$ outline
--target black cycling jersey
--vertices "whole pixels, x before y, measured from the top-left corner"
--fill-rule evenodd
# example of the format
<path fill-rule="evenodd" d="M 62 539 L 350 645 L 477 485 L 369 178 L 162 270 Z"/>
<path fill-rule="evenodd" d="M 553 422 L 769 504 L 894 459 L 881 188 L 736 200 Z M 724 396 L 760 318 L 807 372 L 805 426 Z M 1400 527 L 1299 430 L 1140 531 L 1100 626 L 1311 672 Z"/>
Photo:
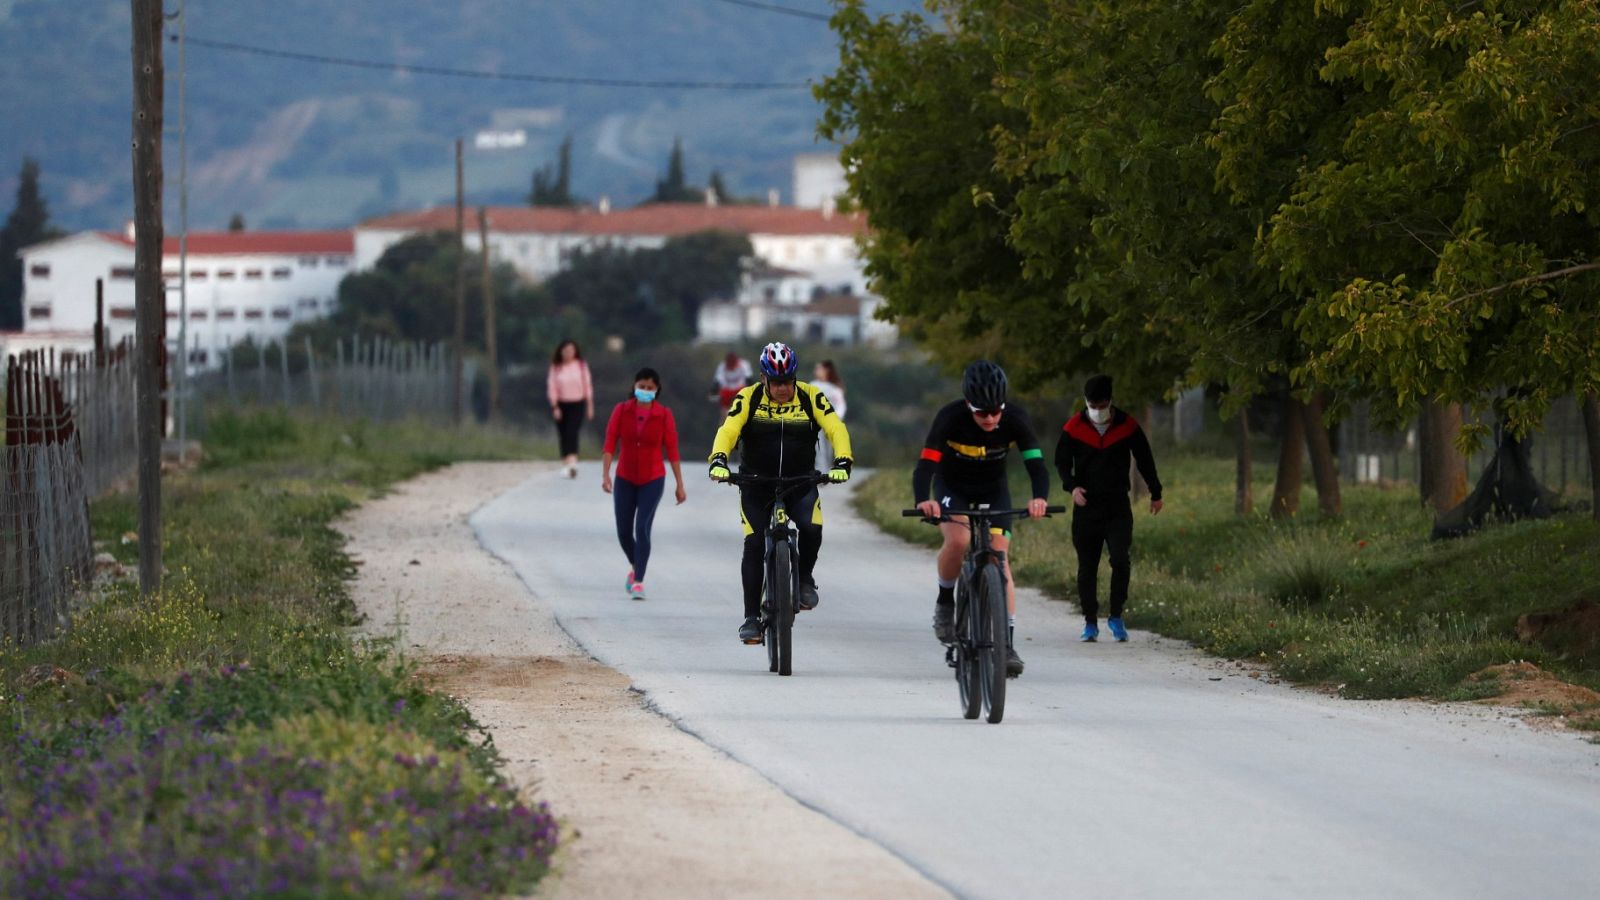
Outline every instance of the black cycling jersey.
<path fill-rule="evenodd" d="M 1050 476 L 1042 458 L 1042 451 L 1026 411 L 1019 404 L 1007 404 L 996 428 L 988 432 L 978 425 L 965 400 L 957 400 L 940 409 L 929 432 L 913 477 L 914 499 L 919 503 L 929 499 L 929 489 L 935 473 L 951 488 L 984 487 L 1006 479 L 1006 463 L 1011 445 L 1018 447 L 1030 477 L 1034 498 L 1048 499 Z"/>

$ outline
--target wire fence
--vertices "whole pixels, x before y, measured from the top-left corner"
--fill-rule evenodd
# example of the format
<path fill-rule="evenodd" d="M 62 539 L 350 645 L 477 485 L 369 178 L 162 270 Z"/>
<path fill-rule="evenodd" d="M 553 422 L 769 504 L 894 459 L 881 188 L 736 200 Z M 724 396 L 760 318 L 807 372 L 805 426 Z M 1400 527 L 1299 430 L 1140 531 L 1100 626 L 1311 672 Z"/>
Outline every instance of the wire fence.
<path fill-rule="evenodd" d="M 443 423 L 454 416 L 452 358 L 447 344 L 356 337 L 337 341 L 331 351 L 318 351 L 308 337 L 296 345 L 286 341 L 240 344 L 220 355 L 218 368 L 189 377 L 189 409 L 198 430 L 203 434 L 206 421 L 220 413 L 254 407 L 282 407 L 344 418 L 363 418 L 380 421 L 414 418 Z"/>
<path fill-rule="evenodd" d="M 1339 470 L 1344 479 L 1357 483 L 1387 484 L 1418 481 L 1420 470 L 1420 447 L 1414 422 L 1398 430 L 1379 427 L 1364 404 L 1356 404 L 1338 426 Z M 1578 499 L 1592 492 L 1587 440 L 1583 425 L 1581 405 L 1574 397 L 1557 399 L 1540 426 L 1525 442 L 1535 476 L 1545 487 L 1564 497 Z M 1488 425 L 1490 437 L 1469 457 L 1468 478 L 1474 483 L 1494 458 L 1496 446 L 1493 411 L 1479 409 L 1465 411 L 1466 421 Z"/>
<path fill-rule="evenodd" d="M 70 600 L 91 580 L 94 558 L 88 513 L 89 499 L 108 490 L 134 470 L 137 458 L 134 427 L 134 356 L 129 342 L 108 353 L 68 354 L 33 352 L 8 357 L 5 369 L 4 398 L 5 445 L 0 460 L 0 641 L 26 645 L 48 637 L 66 624 Z"/>

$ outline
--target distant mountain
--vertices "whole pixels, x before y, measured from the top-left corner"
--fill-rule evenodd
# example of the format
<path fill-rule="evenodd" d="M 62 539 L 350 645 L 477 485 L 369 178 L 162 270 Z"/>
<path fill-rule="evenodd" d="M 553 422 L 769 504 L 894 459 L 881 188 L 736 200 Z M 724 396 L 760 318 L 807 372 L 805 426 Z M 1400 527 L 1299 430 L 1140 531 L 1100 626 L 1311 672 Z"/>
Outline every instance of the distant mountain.
<path fill-rule="evenodd" d="M 253 228 L 338 226 L 381 212 L 450 201 L 454 190 L 452 141 L 467 137 L 467 190 L 470 203 L 521 203 L 534 169 L 552 160 L 565 133 L 574 133 L 573 188 L 580 196 L 630 204 L 646 198 L 663 170 L 675 135 L 683 138 L 689 180 L 702 184 L 716 168 L 732 192 L 764 197 L 770 187 L 789 197 L 792 155 L 822 149 L 813 138 L 817 107 L 808 90 L 741 91 L 615 88 L 452 78 L 342 67 L 192 45 L 188 49 L 187 107 L 191 228 L 221 228 L 235 211 Z M 804 82 L 828 73 L 838 60 L 834 38 L 826 23 L 712 0 L 188 0 L 190 37 L 304 54 L 508 73 L 644 80 Z M 0 198 L 8 204 L 22 156 L 38 158 L 54 222 L 65 228 L 113 227 L 131 216 L 129 140 L 131 76 L 128 0 L 0 0 Z M 167 221 L 176 224 L 178 46 L 167 43 Z M 518 150 L 474 150 L 473 135 L 495 129 L 525 129 L 529 143 Z M 876 0 L 873 9 L 888 12 L 920 7 L 918 0 Z M 828 13 L 825 0 L 780 0 L 789 8 Z"/>

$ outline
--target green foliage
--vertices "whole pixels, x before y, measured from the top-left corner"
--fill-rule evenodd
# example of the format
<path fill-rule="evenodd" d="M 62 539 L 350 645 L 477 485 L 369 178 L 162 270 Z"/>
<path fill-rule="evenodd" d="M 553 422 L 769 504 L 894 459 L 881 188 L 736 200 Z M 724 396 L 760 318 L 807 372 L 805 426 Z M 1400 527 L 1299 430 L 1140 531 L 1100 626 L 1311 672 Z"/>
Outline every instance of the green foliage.
<path fill-rule="evenodd" d="M 657 181 L 655 192 L 651 198 L 651 202 L 664 203 L 699 203 L 705 200 L 704 192 L 687 184 L 681 139 L 675 138 L 664 177 Z"/>
<path fill-rule="evenodd" d="M 556 309 L 573 312 L 594 335 L 621 335 L 631 348 L 687 340 L 694 335 L 700 305 L 710 300 L 730 297 L 738 288 L 742 261 L 754 253 L 747 237 L 730 232 L 706 231 L 670 238 L 658 249 L 627 249 L 607 245 L 573 252 L 565 268 L 547 281 L 544 287 Z"/>
<path fill-rule="evenodd" d="M 1188 641 L 1213 654 L 1270 664 L 1285 678 L 1333 686 L 1353 697 L 1454 696 L 1465 690 L 1465 677 L 1490 665 L 1526 660 L 1576 683 L 1600 687 L 1600 654 L 1516 640 L 1516 622 L 1523 614 L 1566 609 L 1593 595 L 1600 578 L 1600 523 L 1572 516 L 1494 526 L 1462 540 L 1429 541 L 1429 520 L 1410 491 L 1346 486 L 1343 519 L 1277 522 L 1261 517 L 1239 518 L 1233 514 L 1231 460 L 1210 456 L 1180 455 L 1158 449 L 1167 507 L 1159 517 L 1136 513 L 1133 578 L 1128 613 L 1129 623 Z M 1022 523 L 1010 557 L 1018 580 L 1062 600 L 1072 599 L 1077 563 L 1063 522 Z M 938 543 L 936 530 L 898 516 L 911 497 L 909 471 L 888 467 L 858 490 L 858 508 L 883 529 L 930 547 Z"/>
<path fill-rule="evenodd" d="M 569 133 L 563 141 L 558 151 L 558 159 L 553 168 L 547 165 L 535 171 L 532 177 L 532 185 L 528 199 L 529 205 L 536 207 L 574 207 L 580 202 L 572 195 L 571 182 L 573 134 Z"/>
<path fill-rule="evenodd" d="M 30 806 L 0 804 L 0 841 L 12 859 L 22 848 L 86 878 L 101 878 L 112 870 L 99 843 L 77 841 L 74 829 L 114 820 L 127 870 L 210 872 L 235 888 L 260 883 L 263 891 L 289 867 L 306 886 L 338 884 L 365 894 L 436 893 L 443 877 L 493 893 L 524 886 L 542 872 L 555 831 L 545 815 L 523 808 L 498 774 L 495 749 L 459 702 L 427 689 L 387 645 L 353 641 L 348 629 L 356 617 L 345 583 L 354 571 L 331 522 L 351 505 L 394 482 L 456 458 L 528 456 L 528 444 L 491 433 L 294 419 L 273 412 L 219 419 L 208 436 L 206 466 L 165 479 L 165 559 L 171 571 L 162 593 L 143 599 L 131 584 L 105 589 L 75 615 L 74 628 L 33 649 L 0 648 L 0 736 L 16 766 L 0 772 L 0 797 L 28 799 L 35 790 L 71 789 L 46 826 L 28 820 Z M 118 538 L 133 525 L 136 497 L 120 494 L 93 504 L 94 535 L 127 562 L 138 549 Z M 306 816 L 286 831 L 279 809 Z M 120 881 L 109 893 L 141 892 L 136 883 Z M 27 674 L 42 670 L 58 673 L 42 683 Z M 298 837 L 298 851 L 277 853 Z"/>
<path fill-rule="evenodd" d="M 24 275 L 21 261 L 16 255 L 22 248 L 54 237 L 59 233 L 49 224 L 49 213 L 39 185 L 40 168 L 38 162 L 30 157 L 23 160 L 19 174 L 14 206 L 0 232 L 0 331 L 22 329 L 24 322 L 22 303 Z"/>

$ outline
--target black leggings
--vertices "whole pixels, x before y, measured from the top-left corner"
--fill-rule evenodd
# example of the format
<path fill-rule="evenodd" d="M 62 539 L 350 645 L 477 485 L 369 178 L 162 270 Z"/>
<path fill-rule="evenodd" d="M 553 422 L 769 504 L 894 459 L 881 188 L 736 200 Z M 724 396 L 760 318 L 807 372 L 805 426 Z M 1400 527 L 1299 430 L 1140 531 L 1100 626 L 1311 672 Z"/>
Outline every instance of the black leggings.
<path fill-rule="evenodd" d="M 759 616 L 764 570 L 765 538 L 771 514 L 772 490 L 746 488 L 741 490 L 741 513 L 753 532 L 745 537 L 741 568 L 745 617 Z M 817 507 L 817 489 L 813 487 L 791 500 L 789 506 L 791 522 L 797 527 L 799 551 L 799 574 L 803 583 L 812 580 L 822 540 L 822 525 L 813 521 L 813 512 Z"/>
<path fill-rule="evenodd" d="M 560 443 L 560 452 L 563 457 L 577 455 L 581 431 L 584 423 L 587 406 L 584 401 L 558 403 L 561 417 L 558 423 L 558 428 Z"/>
<path fill-rule="evenodd" d="M 1092 623 L 1097 619 L 1099 607 L 1097 596 L 1097 575 L 1103 549 L 1108 550 L 1111 569 L 1110 588 L 1110 618 L 1121 618 L 1126 604 L 1131 571 L 1131 550 L 1133 519 L 1131 506 L 1125 501 L 1108 509 L 1091 506 L 1075 507 L 1072 522 L 1072 539 L 1078 558 L 1077 588 L 1085 621 Z"/>

